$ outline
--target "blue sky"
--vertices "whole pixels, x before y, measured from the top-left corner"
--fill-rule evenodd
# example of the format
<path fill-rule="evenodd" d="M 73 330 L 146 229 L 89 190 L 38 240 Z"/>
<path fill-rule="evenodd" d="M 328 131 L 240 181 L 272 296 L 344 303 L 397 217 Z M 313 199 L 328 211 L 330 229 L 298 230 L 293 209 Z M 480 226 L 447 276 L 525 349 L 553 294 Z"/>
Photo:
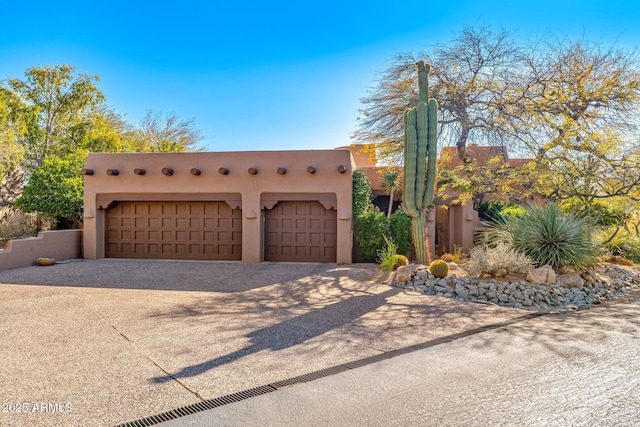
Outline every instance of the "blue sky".
<path fill-rule="evenodd" d="M 107 101 L 130 121 L 137 122 L 148 109 L 175 113 L 181 118 L 193 120 L 206 137 L 202 144 L 211 151 L 333 148 L 351 143 L 349 136 L 355 128 L 360 103 L 391 56 L 399 52 L 425 50 L 428 45 L 447 42 L 456 33 L 469 25 L 489 25 L 514 31 L 519 38 L 535 37 L 550 32 L 575 38 L 585 37 L 631 49 L 640 43 L 640 5 L 634 1 L 491 0 L 463 1 L 298 1 L 159 1 L 47 1 L 3 3 L 0 30 L 0 79 L 23 76 L 27 67 L 71 63 L 80 72 L 99 75 Z"/>

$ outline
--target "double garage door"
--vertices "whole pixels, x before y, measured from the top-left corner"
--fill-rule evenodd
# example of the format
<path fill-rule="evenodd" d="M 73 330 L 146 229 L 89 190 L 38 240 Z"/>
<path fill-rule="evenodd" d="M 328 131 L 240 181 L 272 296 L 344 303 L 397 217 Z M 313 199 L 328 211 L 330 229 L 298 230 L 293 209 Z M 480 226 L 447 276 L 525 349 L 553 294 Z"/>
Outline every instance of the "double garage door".
<path fill-rule="evenodd" d="M 139 202 L 127 201 L 118 203 L 107 211 L 106 238 L 106 256 L 116 258 L 189 259 L 218 260 L 242 260 L 242 210 L 232 209 L 224 202 Z M 336 211 L 324 208 L 318 201 L 283 201 L 265 212 L 264 257 L 265 261 L 336 262 Z M 260 236 L 256 236 L 256 241 L 260 241 Z"/>

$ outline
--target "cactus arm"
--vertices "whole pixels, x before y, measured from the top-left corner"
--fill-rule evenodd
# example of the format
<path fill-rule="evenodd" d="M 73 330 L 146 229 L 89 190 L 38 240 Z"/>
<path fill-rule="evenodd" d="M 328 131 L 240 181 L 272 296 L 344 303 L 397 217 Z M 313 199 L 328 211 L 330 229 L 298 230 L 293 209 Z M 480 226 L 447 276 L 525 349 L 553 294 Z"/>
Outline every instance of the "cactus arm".
<path fill-rule="evenodd" d="M 415 127 L 411 125 L 406 129 L 407 141 L 407 156 L 405 162 L 405 173 L 404 200 L 409 216 L 414 217 L 418 215 L 418 210 L 415 201 L 416 175 L 416 171 L 417 143 L 417 136 Z"/>
<path fill-rule="evenodd" d="M 425 196 L 422 205 L 423 208 L 431 208 L 435 201 L 436 166 L 437 160 L 437 115 L 438 105 L 436 99 L 429 99 L 428 109 L 428 161 L 426 181 L 426 187 Z"/>
<path fill-rule="evenodd" d="M 423 200 L 425 189 L 425 181 L 424 177 L 427 171 L 427 160 L 428 132 L 429 127 L 428 118 L 428 111 L 427 103 L 423 102 L 419 102 L 417 109 L 417 146 L 416 169 L 415 200 L 415 205 L 419 210 L 423 205 Z"/>
<path fill-rule="evenodd" d="M 429 90 L 428 77 L 431 70 L 430 65 L 426 64 L 424 60 L 419 60 L 416 64 L 418 68 L 419 97 L 419 102 L 425 102 L 425 103 L 429 101 Z"/>

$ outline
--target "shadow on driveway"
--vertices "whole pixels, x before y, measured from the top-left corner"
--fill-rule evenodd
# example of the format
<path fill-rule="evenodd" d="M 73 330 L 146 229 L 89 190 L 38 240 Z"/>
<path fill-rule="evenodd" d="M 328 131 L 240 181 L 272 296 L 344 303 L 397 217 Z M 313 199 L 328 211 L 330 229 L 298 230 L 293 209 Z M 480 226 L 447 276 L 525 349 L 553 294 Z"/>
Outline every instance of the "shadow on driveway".
<path fill-rule="evenodd" d="M 251 332 L 246 336 L 251 340 L 251 345 L 233 352 L 202 363 L 186 367 L 171 376 L 154 377 L 154 382 L 162 382 L 177 378 L 182 378 L 195 376 L 214 368 L 236 360 L 245 356 L 265 350 L 279 351 L 300 344 L 351 322 L 366 314 L 374 311 L 387 303 L 387 298 L 398 293 L 398 289 L 392 289 L 380 294 L 355 296 L 321 308 L 303 314 L 268 327 Z"/>

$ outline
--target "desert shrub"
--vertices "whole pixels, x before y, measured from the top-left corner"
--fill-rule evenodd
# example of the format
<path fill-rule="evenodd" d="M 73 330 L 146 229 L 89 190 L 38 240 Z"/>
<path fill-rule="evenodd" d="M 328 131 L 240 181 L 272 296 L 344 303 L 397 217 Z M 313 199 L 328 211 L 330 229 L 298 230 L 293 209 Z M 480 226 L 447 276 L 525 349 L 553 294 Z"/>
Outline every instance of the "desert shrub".
<path fill-rule="evenodd" d="M 385 237 L 388 237 L 388 220 L 385 214 L 378 211 L 370 211 L 362 214 L 355 219 L 356 226 L 355 231 L 356 238 L 362 250 L 362 257 L 365 262 L 376 262 L 378 255 L 378 251 L 384 249 L 385 245 Z"/>
<path fill-rule="evenodd" d="M 38 212 L 25 213 L 17 209 L 9 207 L 4 207 L 0 209 L 0 247 L 4 247 L 9 240 L 36 236 L 39 231 L 52 229 L 55 224 L 55 220 L 45 216 Z"/>
<path fill-rule="evenodd" d="M 445 253 L 440 256 L 440 260 L 441 259 L 447 262 L 453 262 L 457 264 L 462 263 L 467 255 L 462 253 L 462 247 L 457 245 L 454 245 L 454 252 L 453 254 L 449 253 Z"/>
<path fill-rule="evenodd" d="M 533 262 L 526 256 L 518 252 L 508 245 L 504 243 L 499 243 L 493 247 L 481 245 L 475 247 L 471 249 L 466 269 L 470 274 L 479 276 L 483 274 L 488 274 L 497 277 L 503 277 L 509 275 L 523 275 L 533 268 Z"/>
<path fill-rule="evenodd" d="M 622 256 L 614 255 L 605 255 L 603 256 L 598 257 L 598 261 L 600 262 L 604 262 L 615 263 L 621 265 L 628 266 L 632 266 L 636 264 L 632 261 Z"/>
<path fill-rule="evenodd" d="M 587 219 L 571 213 L 563 213 L 554 203 L 546 206 L 529 206 L 521 217 L 501 218 L 489 227 L 485 234 L 489 243 L 493 245 L 502 242 L 529 257 L 536 266 L 549 265 L 555 269 L 560 269 L 564 267 L 572 267 L 579 271 L 583 270 L 597 263 L 598 247 L 592 238 L 592 223 Z"/>
<path fill-rule="evenodd" d="M 390 236 L 397 245 L 397 252 L 404 255 L 408 254 L 411 250 L 412 239 L 411 236 L 411 218 L 401 211 L 398 211 L 389 217 L 389 228 Z"/>
<path fill-rule="evenodd" d="M 624 257 L 636 263 L 640 263 L 640 236 L 630 233 L 625 230 L 620 232 L 611 238 L 608 238 L 602 243 L 606 252 L 611 255 Z"/>
<path fill-rule="evenodd" d="M 397 249 L 397 245 L 391 239 L 384 235 L 384 239 L 386 246 L 382 249 L 378 250 L 378 255 L 377 260 L 380 264 L 381 268 L 383 268 L 389 271 L 393 271 L 396 263 L 395 257 Z"/>
<path fill-rule="evenodd" d="M 445 253 L 440 256 L 440 259 L 446 262 L 455 262 L 455 257 L 453 254 L 447 253 Z"/>

